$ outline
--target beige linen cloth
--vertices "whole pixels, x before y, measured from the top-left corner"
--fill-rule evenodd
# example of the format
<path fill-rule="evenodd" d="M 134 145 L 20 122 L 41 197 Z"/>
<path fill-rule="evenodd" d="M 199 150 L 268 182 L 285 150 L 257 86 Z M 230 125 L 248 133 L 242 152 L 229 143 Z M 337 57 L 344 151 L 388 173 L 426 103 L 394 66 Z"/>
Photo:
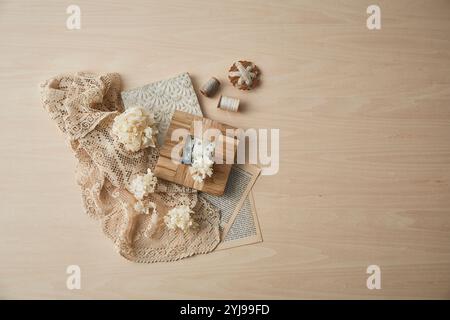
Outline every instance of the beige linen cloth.
<path fill-rule="evenodd" d="M 211 252 L 220 242 L 219 223 L 219 210 L 205 199 L 198 196 L 195 190 L 162 180 L 158 180 L 157 187 L 150 200 L 156 203 L 159 218 L 156 226 L 150 227 L 150 215 L 139 214 L 133 209 L 134 197 L 125 189 L 131 180 L 138 174 L 144 174 L 148 168 L 154 169 L 158 156 L 158 148 L 149 148 L 136 152 L 126 151 L 110 132 L 114 118 L 124 110 L 120 96 L 121 80 L 118 74 L 108 74 L 100 76 L 88 73 L 78 73 L 73 75 L 63 75 L 52 78 L 41 84 L 42 102 L 44 107 L 69 141 L 73 152 L 78 160 L 77 171 L 77 181 L 81 187 L 83 203 L 86 211 L 90 216 L 101 221 L 103 231 L 112 240 L 120 254 L 127 259 L 137 262 L 148 262 L 171 261 L 197 254 Z M 169 230 L 164 226 L 163 217 L 171 208 L 180 205 L 187 205 L 195 211 L 192 216 L 199 227 L 184 232 L 180 230 Z"/>

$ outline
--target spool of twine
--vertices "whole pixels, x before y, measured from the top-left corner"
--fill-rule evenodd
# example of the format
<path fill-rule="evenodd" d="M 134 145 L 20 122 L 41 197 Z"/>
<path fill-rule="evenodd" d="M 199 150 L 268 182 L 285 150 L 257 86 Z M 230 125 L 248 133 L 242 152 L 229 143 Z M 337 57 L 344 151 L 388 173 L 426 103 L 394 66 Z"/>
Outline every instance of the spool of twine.
<path fill-rule="evenodd" d="M 223 110 L 235 112 L 239 111 L 238 110 L 240 101 L 239 99 L 230 97 L 224 96 L 221 95 L 219 99 L 218 105 L 217 107 Z"/>
<path fill-rule="evenodd" d="M 220 85 L 220 84 L 219 80 L 214 77 L 212 77 L 204 84 L 200 90 L 200 91 L 204 96 L 209 97 L 213 96 L 217 91 Z"/>

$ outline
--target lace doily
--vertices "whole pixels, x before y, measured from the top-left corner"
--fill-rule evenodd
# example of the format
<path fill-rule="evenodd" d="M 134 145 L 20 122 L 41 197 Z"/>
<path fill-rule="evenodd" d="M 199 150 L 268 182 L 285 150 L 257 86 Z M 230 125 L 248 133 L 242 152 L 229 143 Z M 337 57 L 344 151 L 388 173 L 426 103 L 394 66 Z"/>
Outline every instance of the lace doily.
<path fill-rule="evenodd" d="M 169 231 L 161 223 L 149 233 L 147 227 L 150 222 L 150 215 L 141 215 L 131 223 L 130 199 L 124 195 L 125 187 L 135 175 L 145 173 L 148 168 L 154 169 L 158 155 L 158 149 L 149 148 L 135 152 L 129 152 L 111 135 L 112 120 L 124 109 L 120 95 L 120 76 L 116 74 L 107 74 L 102 76 L 86 73 L 79 73 L 74 75 L 63 75 L 48 80 L 41 84 L 43 105 L 60 129 L 67 137 L 78 161 L 77 168 L 77 181 L 81 187 L 83 203 L 86 211 L 91 217 L 101 220 L 104 233 L 114 242 L 120 254 L 129 260 L 140 262 L 170 261 L 213 250 L 219 242 L 219 211 L 205 199 L 197 198 L 197 193 L 192 189 L 160 180 L 152 197 L 158 208 L 159 215 L 164 216 L 170 208 L 180 205 L 187 205 L 195 211 L 194 217 L 200 228 L 186 232 Z M 180 97 L 185 98 L 184 91 L 179 91 Z M 188 99 L 192 99 L 191 93 L 187 93 Z M 163 118 L 168 115 L 159 115 Z"/>

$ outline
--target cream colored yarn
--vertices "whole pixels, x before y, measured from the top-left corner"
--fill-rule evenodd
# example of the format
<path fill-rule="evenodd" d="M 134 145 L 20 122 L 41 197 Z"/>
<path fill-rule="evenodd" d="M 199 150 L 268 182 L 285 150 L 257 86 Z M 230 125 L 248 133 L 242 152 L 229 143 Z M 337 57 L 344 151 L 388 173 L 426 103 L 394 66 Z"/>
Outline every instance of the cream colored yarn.
<path fill-rule="evenodd" d="M 101 76 L 88 73 L 80 73 L 73 75 L 63 75 L 47 80 L 41 85 L 43 106 L 68 139 L 78 161 L 77 170 L 77 181 L 81 187 L 83 202 L 86 212 L 92 217 L 101 221 L 103 231 L 114 243 L 120 254 L 130 260 L 137 262 L 171 261 L 197 254 L 211 252 L 219 242 L 219 210 L 205 199 L 197 197 L 195 190 L 161 180 L 158 181 L 155 192 L 149 195 L 149 200 L 155 203 L 159 217 L 156 227 L 148 228 L 152 223 L 150 214 L 140 214 L 134 208 L 136 200 L 126 189 L 132 179 L 137 175 L 146 173 L 148 168 L 153 170 L 159 154 L 157 148 L 148 148 L 134 152 L 127 151 L 111 134 L 113 120 L 123 109 L 120 93 L 121 82 L 119 74 L 108 74 Z M 179 229 L 170 230 L 164 225 L 163 218 L 171 208 L 186 205 L 193 210 L 192 218 L 199 227 L 185 232 Z"/>

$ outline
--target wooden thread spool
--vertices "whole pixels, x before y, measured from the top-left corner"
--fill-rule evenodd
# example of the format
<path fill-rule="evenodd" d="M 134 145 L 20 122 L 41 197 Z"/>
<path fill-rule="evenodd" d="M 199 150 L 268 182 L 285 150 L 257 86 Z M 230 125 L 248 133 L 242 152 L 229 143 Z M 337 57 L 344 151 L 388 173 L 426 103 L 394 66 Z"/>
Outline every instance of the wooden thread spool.
<path fill-rule="evenodd" d="M 204 84 L 200 90 L 200 91 L 204 96 L 209 97 L 213 96 L 217 91 L 220 85 L 220 81 L 214 77 L 212 77 Z"/>
<path fill-rule="evenodd" d="M 235 112 L 239 111 L 238 110 L 240 101 L 239 99 L 225 96 L 220 95 L 219 101 L 217 107 L 223 110 Z"/>

